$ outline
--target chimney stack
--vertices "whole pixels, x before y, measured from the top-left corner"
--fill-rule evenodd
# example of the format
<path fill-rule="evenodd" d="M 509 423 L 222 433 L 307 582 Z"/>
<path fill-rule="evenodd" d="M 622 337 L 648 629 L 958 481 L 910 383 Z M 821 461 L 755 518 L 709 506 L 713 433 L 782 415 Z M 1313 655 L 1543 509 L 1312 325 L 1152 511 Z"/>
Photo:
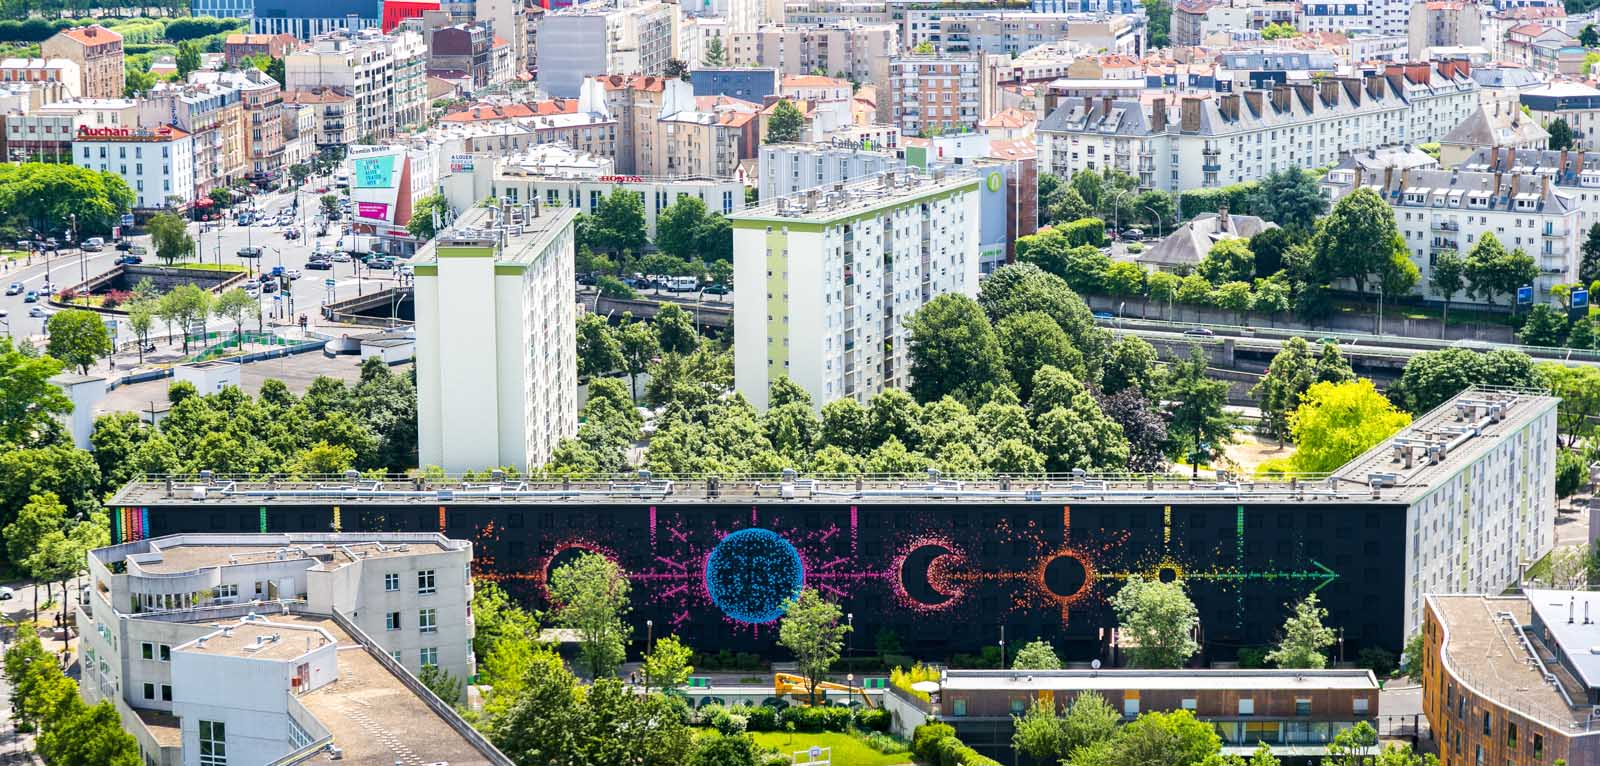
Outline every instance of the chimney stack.
<path fill-rule="evenodd" d="M 1284 84 L 1280 84 L 1273 87 L 1271 95 L 1273 105 L 1276 111 L 1283 112 L 1289 109 L 1289 97 L 1290 86 Z"/>
<path fill-rule="evenodd" d="M 1156 98 L 1152 101 L 1151 124 L 1151 130 L 1155 133 L 1161 133 L 1165 131 L 1167 122 L 1166 102 L 1166 98 Z"/>
<path fill-rule="evenodd" d="M 1102 100 L 1103 109 L 1106 116 L 1109 116 L 1112 110 L 1114 100 L 1112 96 L 1105 96 Z"/>
<path fill-rule="evenodd" d="M 1264 107 L 1264 95 L 1262 91 L 1254 89 L 1244 91 L 1244 100 L 1251 110 L 1253 115 L 1258 117 L 1262 114 Z"/>
<path fill-rule="evenodd" d="M 1187 134 L 1200 131 L 1201 119 L 1202 99 L 1195 97 L 1184 97 L 1181 108 L 1180 123 L 1180 129 Z"/>

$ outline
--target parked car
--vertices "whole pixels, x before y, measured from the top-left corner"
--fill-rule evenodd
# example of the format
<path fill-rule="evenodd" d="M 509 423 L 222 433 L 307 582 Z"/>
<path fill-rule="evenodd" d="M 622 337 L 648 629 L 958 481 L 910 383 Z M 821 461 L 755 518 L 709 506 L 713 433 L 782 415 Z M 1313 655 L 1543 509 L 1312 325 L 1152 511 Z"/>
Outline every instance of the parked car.
<path fill-rule="evenodd" d="M 1144 236 L 1144 232 L 1138 228 L 1130 228 L 1123 231 L 1120 236 L 1123 241 L 1136 241 L 1141 240 Z"/>
<path fill-rule="evenodd" d="M 24 300 L 25 303 L 36 303 L 39 298 L 38 292 L 30 290 L 25 293 Z"/>
<path fill-rule="evenodd" d="M 665 288 L 670 292 L 693 292 L 699 289 L 698 279 L 694 277 L 668 277 L 665 281 Z"/>
<path fill-rule="evenodd" d="M 24 286 L 19 282 L 12 282 L 7 288 L 5 294 L 7 296 L 11 296 L 20 294 L 24 292 Z"/>
<path fill-rule="evenodd" d="M 389 258 L 373 258 L 368 260 L 367 265 L 369 269 L 378 270 L 393 270 L 395 267 L 395 262 Z"/>
<path fill-rule="evenodd" d="M 732 290 L 729 286 L 721 284 L 713 284 L 708 286 L 702 291 L 706 294 L 715 295 L 726 295 L 731 294 Z"/>
<path fill-rule="evenodd" d="M 261 258 L 263 254 L 263 248 L 256 246 L 249 246 L 238 249 L 237 253 L 238 257 L 243 258 Z"/>
<path fill-rule="evenodd" d="M 275 278 L 270 281 L 267 281 L 260 283 L 260 291 L 263 293 L 274 293 L 279 291 L 279 283 Z"/>
<path fill-rule="evenodd" d="M 1183 335 L 1205 337 L 1210 337 L 1216 335 L 1211 329 L 1203 327 L 1195 327 L 1184 331 Z"/>
<path fill-rule="evenodd" d="M 0 600 L 12 600 L 15 596 L 15 590 L 9 587 L 0 586 Z"/>
<path fill-rule="evenodd" d="M 114 260 L 116 265 L 132 265 L 141 264 L 143 259 L 140 255 L 132 254 L 126 254 L 118 257 Z"/>
<path fill-rule="evenodd" d="M 344 252 L 336 252 L 331 256 L 331 260 L 336 263 L 348 263 L 353 260 L 351 254 Z"/>
<path fill-rule="evenodd" d="M 39 306 L 36 305 L 30 308 L 29 315 L 32 318 L 48 318 L 52 313 Z"/>
<path fill-rule="evenodd" d="M 289 268 L 285 270 L 284 275 L 288 277 L 291 280 L 297 280 L 303 277 L 303 273 L 298 269 Z"/>
<path fill-rule="evenodd" d="M 98 252 L 103 250 L 105 241 L 102 237 L 92 237 L 82 241 L 81 245 L 81 249 L 87 252 Z"/>
<path fill-rule="evenodd" d="M 330 261 L 321 259 L 314 259 L 308 261 L 304 268 L 308 270 L 333 270 L 333 265 Z"/>
<path fill-rule="evenodd" d="M 291 227 L 284 230 L 283 235 L 287 240 L 295 240 L 299 238 L 301 234 L 298 228 Z"/>
<path fill-rule="evenodd" d="M 1097 311 L 1092 313 L 1095 320 L 1102 321 L 1112 321 L 1115 317 L 1111 312 L 1101 311 Z"/>
<path fill-rule="evenodd" d="M 118 241 L 115 245 L 115 249 L 118 251 L 128 251 L 133 247 L 132 240 L 124 239 Z"/>
<path fill-rule="evenodd" d="M 577 278 L 577 284 L 587 286 L 593 286 L 597 284 L 597 277 L 593 274 L 589 274 L 580 274 Z"/>

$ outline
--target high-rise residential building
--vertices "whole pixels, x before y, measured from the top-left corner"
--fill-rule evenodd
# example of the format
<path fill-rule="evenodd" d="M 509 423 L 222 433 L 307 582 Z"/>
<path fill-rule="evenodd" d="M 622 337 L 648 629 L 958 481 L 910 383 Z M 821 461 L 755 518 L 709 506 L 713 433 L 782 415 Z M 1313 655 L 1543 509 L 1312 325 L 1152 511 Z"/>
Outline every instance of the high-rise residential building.
<path fill-rule="evenodd" d="M 539 85 L 551 96 L 571 98 L 579 95 L 582 83 L 586 78 L 603 75 L 661 75 L 668 60 L 679 57 L 679 5 L 655 0 L 599 0 L 543 14 L 538 37 Z"/>
<path fill-rule="evenodd" d="M 77 166 L 113 174 L 122 178 L 134 195 L 133 210 L 140 215 L 169 209 L 184 210 L 197 201 L 196 167 L 198 163 L 194 140 L 189 132 L 175 126 L 161 126 L 153 128 L 127 127 L 96 127 L 79 126 L 77 137 L 72 146 L 72 163 Z"/>
<path fill-rule="evenodd" d="M 1319 81 L 1218 94 L 1210 98 L 1184 96 L 1174 105 L 1162 96 L 1143 102 L 1106 97 L 1063 100 L 1038 127 L 1035 136 L 1044 171 L 1068 178 L 1079 169 L 1116 168 L 1137 176 L 1141 188 L 1174 191 L 1197 188 L 1214 188 L 1262 177 L 1292 166 L 1308 169 L 1333 164 L 1351 152 L 1382 146 L 1440 140 L 1479 107 L 1478 88 L 1464 60 L 1386 66 L 1383 72 L 1360 77 L 1328 76 Z"/>
<path fill-rule="evenodd" d="M 941 18 L 937 50 L 950 54 L 1004 54 L 1016 56 L 1042 45 L 1060 43 L 1078 43 L 1104 53 L 1137 56 L 1142 55 L 1145 30 L 1144 16 L 1073 13 L 1011 13 L 992 12 L 981 15 Z"/>
<path fill-rule="evenodd" d="M 252 11 L 244 15 L 251 19 L 251 32 L 257 34 L 289 34 L 302 41 L 333 33 L 354 34 L 367 29 L 380 30 L 382 22 L 382 0 L 193 0 L 194 3 L 250 3 Z"/>
<path fill-rule="evenodd" d="M 527 66 L 527 15 L 524 10 L 524 0 L 474 0 L 475 21 L 489 24 L 491 47 L 496 38 L 505 41 L 509 48 L 512 72 L 523 72 Z"/>
<path fill-rule="evenodd" d="M 544 207 L 536 197 L 518 205 L 468 209 L 434 240 L 435 259 L 416 265 L 416 326 L 420 463 L 458 472 L 508 465 L 528 470 L 547 462 L 559 441 L 577 432 L 577 381 L 574 285 L 574 209 L 565 207 Z"/>
<path fill-rule="evenodd" d="M 1484 46 L 1481 30 L 1481 5 L 1463 0 L 1417 0 L 1411 4 L 1407 30 L 1409 55 L 1412 60 L 1427 60 L 1435 47 L 1454 49 Z"/>
<path fill-rule="evenodd" d="M 783 24 L 766 24 L 752 31 L 732 34 L 731 63 L 738 67 L 774 67 L 784 76 L 803 76 L 821 72 L 827 76 L 852 78 L 859 82 L 873 83 L 881 87 L 888 83 L 889 62 L 899 50 L 898 32 L 893 24 L 865 24 L 854 21 L 840 21 L 818 26 L 806 26 Z"/>
<path fill-rule="evenodd" d="M 148 765 L 301 763 L 324 752 L 354 763 L 387 763 L 403 752 L 420 763 L 509 764 L 449 708 L 460 700 L 439 701 L 412 676 L 433 665 L 462 680 L 473 674 L 471 596 L 472 543 L 435 532 L 180 534 L 121 543 L 89 552 L 85 601 L 76 608 L 83 671 L 79 691 L 88 702 L 111 701 Z"/>
<path fill-rule="evenodd" d="M 974 130 L 983 116 L 980 106 L 981 100 L 980 70 L 978 56 L 936 55 L 913 55 L 893 59 L 890 63 L 890 86 L 888 92 L 890 122 L 896 124 L 905 135 L 912 136 L 934 133 L 956 133 Z"/>
<path fill-rule="evenodd" d="M 880 390 L 908 387 L 910 380 L 906 317 L 937 296 L 949 293 L 975 295 L 979 277 L 979 176 L 911 170 L 884 173 L 855 183 L 839 183 L 772 200 L 733 217 L 735 294 L 756 297 L 735 304 L 735 378 L 737 390 L 758 408 L 766 408 L 770 383 L 785 375 L 809 392 L 816 407 L 846 397 L 863 403 Z"/>
<path fill-rule="evenodd" d="M 310 90 L 316 88 L 334 88 L 352 97 L 350 118 L 354 121 L 357 138 L 385 138 L 424 120 L 428 103 L 426 89 L 427 47 L 419 33 L 401 28 L 390 35 L 384 35 L 373 29 L 354 34 L 334 33 L 315 38 L 308 48 L 291 53 L 285 60 L 286 90 Z"/>
<path fill-rule="evenodd" d="M 124 93 L 124 79 L 125 75 L 123 37 L 118 33 L 96 24 L 82 27 L 73 27 L 61 31 L 40 43 L 40 55 L 46 59 L 66 58 L 77 65 L 81 79 L 78 94 L 85 98 L 120 98 Z"/>

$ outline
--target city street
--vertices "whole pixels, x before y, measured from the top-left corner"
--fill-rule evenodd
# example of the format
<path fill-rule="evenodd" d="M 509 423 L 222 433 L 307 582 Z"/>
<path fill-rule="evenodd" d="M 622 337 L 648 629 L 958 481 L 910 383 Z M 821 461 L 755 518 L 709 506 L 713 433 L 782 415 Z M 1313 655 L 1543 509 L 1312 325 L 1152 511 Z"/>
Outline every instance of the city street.
<path fill-rule="evenodd" d="M 305 270 L 305 265 L 316 246 L 335 247 L 339 239 L 339 221 L 330 225 L 327 236 L 317 237 L 315 219 L 319 198 L 314 181 L 299 196 L 301 206 L 294 219 L 304 236 L 293 241 L 284 237 L 284 228 L 275 224 L 276 215 L 294 206 L 295 194 L 287 192 L 258 195 L 249 201 L 266 219 L 250 226 L 237 225 L 231 209 L 226 221 L 191 222 L 188 229 L 196 241 L 195 260 L 207 263 L 236 264 L 258 273 L 277 266 L 301 272 L 288 294 L 264 293 L 260 296 L 265 324 L 292 324 L 301 313 L 316 324 L 321 304 L 392 286 L 400 279 L 399 270 L 369 270 L 353 259 L 325 271 Z M 0 332 L 19 338 L 30 337 L 42 344 L 46 318 L 28 316 L 34 306 L 53 312 L 40 294 L 38 303 L 25 303 L 25 292 L 41 290 L 48 278 L 55 292 L 110 269 L 120 254 L 109 241 L 102 252 L 81 252 L 73 248 L 48 259 L 35 255 L 30 265 L 27 259 L 0 263 L 0 285 L 22 284 L 23 294 L 0 296 Z M 145 248 L 144 265 L 160 265 L 147 233 L 133 237 L 132 242 Z M 124 318 L 118 322 L 116 341 L 120 349 L 134 340 Z M 260 259 L 239 258 L 238 252 L 245 247 L 261 247 Z M 207 326 L 215 330 L 233 330 L 229 321 L 212 317 Z M 158 324 L 153 340 L 161 346 L 166 329 Z M 119 365 L 128 361 L 119 356 Z"/>
<path fill-rule="evenodd" d="M 32 735 L 18 732 L 10 715 L 10 687 L 0 676 L 0 766 L 10 766 L 14 764 L 35 764 L 39 761 L 32 754 Z M 9 648 L 18 637 L 12 632 L 13 620 L 19 625 L 30 617 L 36 586 L 23 582 L 1 583 L 15 589 L 13 599 L 0 602 L 0 649 Z M 60 642 L 41 635 L 45 648 L 52 653 L 58 653 L 62 647 Z M 53 589 L 58 600 L 62 589 L 56 585 Z M 77 670 L 75 665 L 69 671 L 69 675 L 77 676 Z M 39 595 L 41 606 L 45 598 L 42 589 Z M 47 624 L 52 617 L 45 615 L 43 619 Z M 58 613 L 59 605 L 50 610 Z M 72 645 L 75 652 L 76 638 Z"/>

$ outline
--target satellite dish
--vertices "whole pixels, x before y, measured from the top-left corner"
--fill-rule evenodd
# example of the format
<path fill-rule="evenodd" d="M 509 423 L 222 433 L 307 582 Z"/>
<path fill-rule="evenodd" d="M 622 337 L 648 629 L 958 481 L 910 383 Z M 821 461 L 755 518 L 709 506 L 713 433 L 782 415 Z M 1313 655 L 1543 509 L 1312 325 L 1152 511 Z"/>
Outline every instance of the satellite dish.
<path fill-rule="evenodd" d="M 916 691 L 930 694 L 938 692 L 940 688 L 940 684 L 935 681 L 922 681 L 911 684 L 911 688 Z"/>
<path fill-rule="evenodd" d="M 1091 668 L 1095 670 L 1099 670 L 1102 666 L 1100 659 L 1096 659 L 1091 662 Z"/>

